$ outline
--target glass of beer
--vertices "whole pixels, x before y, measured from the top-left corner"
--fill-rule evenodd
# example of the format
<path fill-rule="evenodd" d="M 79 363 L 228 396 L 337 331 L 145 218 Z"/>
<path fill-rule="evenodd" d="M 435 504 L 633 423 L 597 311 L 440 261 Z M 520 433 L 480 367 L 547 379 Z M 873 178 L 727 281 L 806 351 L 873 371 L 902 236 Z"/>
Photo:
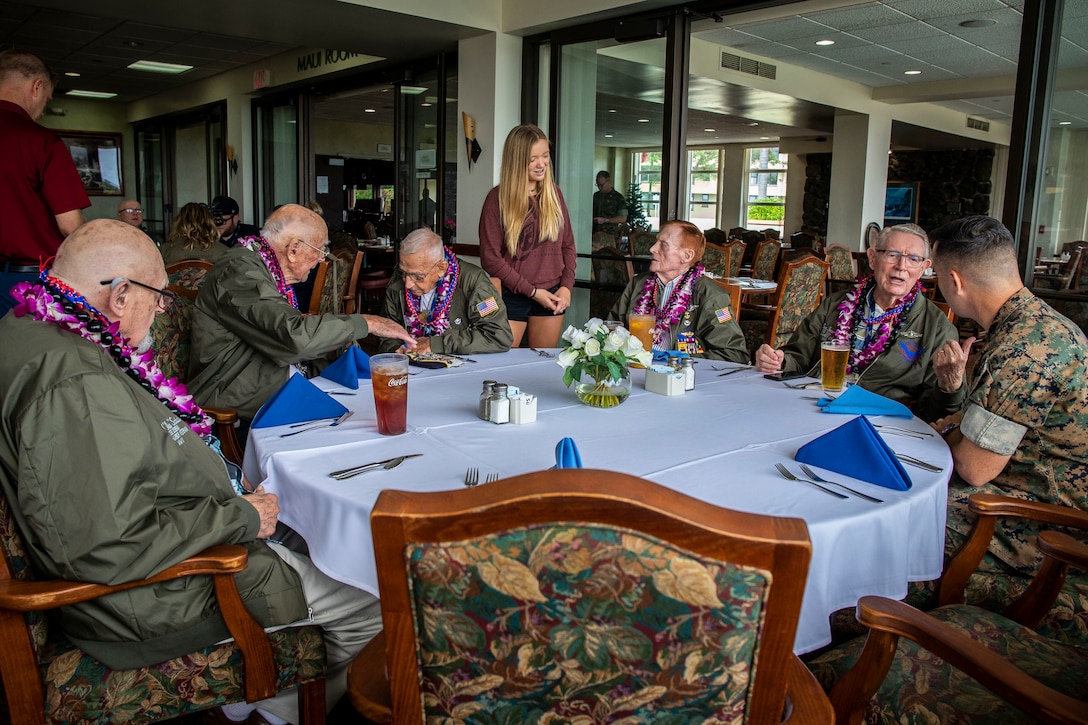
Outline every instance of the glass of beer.
<path fill-rule="evenodd" d="M 653 349 L 653 332 L 656 320 L 655 315 L 651 314 L 641 314 L 633 313 L 628 315 L 628 328 L 630 333 L 642 342 L 643 348 L 652 353 Z M 628 364 L 632 367 L 642 368 L 644 366 L 633 362 Z"/>
<path fill-rule="evenodd" d="M 850 350 L 849 345 L 827 342 L 821 344 L 821 385 L 825 393 L 839 393 L 844 389 L 846 373 Z"/>
<path fill-rule="evenodd" d="M 402 354 L 380 354 L 370 357 L 371 376 L 377 420 L 378 432 L 383 435 L 402 435 L 406 430 L 407 397 L 408 393 L 408 372 L 409 358 Z"/>

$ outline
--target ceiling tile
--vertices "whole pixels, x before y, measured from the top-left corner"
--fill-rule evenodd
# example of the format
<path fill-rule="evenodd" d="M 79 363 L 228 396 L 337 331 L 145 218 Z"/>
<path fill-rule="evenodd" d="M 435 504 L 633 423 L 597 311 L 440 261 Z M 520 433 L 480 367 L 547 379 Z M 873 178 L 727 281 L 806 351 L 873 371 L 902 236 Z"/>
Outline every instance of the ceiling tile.
<path fill-rule="evenodd" d="M 1000 10 L 1006 7 L 1004 3 L 999 0 L 955 0 L 951 2 L 947 0 L 886 0 L 888 5 L 919 20 L 928 20 L 966 13 L 981 13 Z"/>
<path fill-rule="evenodd" d="M 737 26 L 748 33 L 767 40 L 780 41 L 813 36 L 825 32 L 831 32 L 827 27 L 803 17 L 789 17 L 778 20 Z"/>
<path fill-rule="evenodd" d="M 781 44 L 818 55 L 827 57 L 839 50 L 872 45 L 871 42 L 846 33 L 836 32 L 829 32 L 817 35 L 794 39 L 780 41 Z M 834 46 L 817 46 L 815 41 L 829 39 L 836 41 Z"/>
<path fill-rule="evenodd" d="M 894 25 L 907 22 L 914 22 L 913 18 L 885 4 L 879 3 L 869 3 L 841 9 L 814 13 L 810 16 L 815 20 L 830 27 L 843 31 L 849 31 L 868 28 L 887 28 Z"/>
<path fill-rule="evenodd" d="M 875 43 L 886 44 L 890 41 L 905 42 L 934 37 L 947 37 L 946 33 L 928 24 L 919 22 L 913 22 L 896 25 L 888 28 L 881 27 L 875 28 L 862 28 L 851 31 L 852 34 Z"/>

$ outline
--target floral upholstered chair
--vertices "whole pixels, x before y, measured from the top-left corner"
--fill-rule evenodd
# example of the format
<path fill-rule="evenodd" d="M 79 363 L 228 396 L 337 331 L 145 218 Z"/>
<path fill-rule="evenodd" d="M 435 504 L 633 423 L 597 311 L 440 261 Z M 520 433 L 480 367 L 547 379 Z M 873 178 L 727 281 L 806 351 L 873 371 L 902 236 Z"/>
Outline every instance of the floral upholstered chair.
<path fill-rule="evenodd" d="M 8 498 L 0 494 L 0 639 L 4 652 L 0 660 L 9 723 L 16 725 L 51 723 L 101 724 L 166 720 L 244 700 L 251 702 L 269 697 L 280 690 L 298 687 L 301 722 L 319 724 L 325 722 L 325 645 L 320 627 L 287 628 L 266 634 L 239 598 L 232 574 L 246 567 L 247 551 L 239 545 L 219 545 L 169 568 L 152 579 L 111 586 L 59 580 L 36 580 Z M 115 671 L 75 647 L 44 617 L 47 611 L 151 583 L 192 575 L 213 575 L 217 600 L 233 639 L 156 665 L 132 670 Z"/>
<path fill-rule="evenodd" d="M 753 353 L 763 342 L 777 349 L 785 344 L 799 327 L 802 320 L 817 307 L 824 293 L 824 281 L 829 265 L 813 255 L 805 254 L 783 265 L 779 275 L 772 305 L 743 304 L 740 324 L 745 336 L 747 348 Z"/>
<path fill-rule="evenodd" d="M 610 232 L 599 231 L 593 233 L 591 239 L 591 251 L 596 252 L 605 248 L 614 248 L 619 246 L 620 239 L 617 235 Z"/>
<path fill-rule="evenodd" d="M 349 695 L 366 717 L 389 722 L 719 722 L 778 723 L 790 711 L 789 722 L 830 722 L 830 709 L 791 650 L 811 551 L 804 521 L 726 511 L 638 478 L 614 472 L 564 469 L 528 474 L 486 486 L 433 494 L 383 490 L 371 516 L 385 632 L 359 655 L 349 671 Z"/>
<path fill-rule="evenodd" d="M 781 246 L 777 241 L 773 240 L 763 240 L 756 245 L 753 258 L 751 277 L 755 279 L 770 280 L 774 278 L 775 269 Z"/>
<path fill-rule="evenodd" d="M 730 251 L 729 262 L 726 276 L 731 277 L 737 277 L 739 274 L 746 246 L 744 242 L 740 240 L 729 240 L 724 246 Z"/>
<path fill-rule="evenodd" d="M 200 290 L 203 280 L 208 270 L 212 269 L 213 263 L 203 259 L 191 259 L 176 262 L 167 266 L 168 283 L 189 290 Z"/>
<path fill-rule="evenodd" d="M 826 247 L 826 261 L 830 264 L 828 279 L 828 291 L 833 292 L 855 283 L 857 278 L 852 252 L 842 244 L 831 244 Z"/>
<path fill-rule="evenodd" d="M 705 268 L 706 272 L 720 278 L 728 276 L 728 272 L 730 265 L 730 250 L 725 248 L 708 242 L 705 246 L 704 254 L 701 262 Z"/>
<path fill-rule="evenodd" d="M 632 255 L 641 256 L 650 256 L 650 249 L 656 241 L 656 232 L 641 230 L 633 232 L 629 236 L 629 242 Z"/>
<path fill-rule="evenodd" d="M 1039 634 L 1034 628 L 1039 616 L 1048 609 L 1069 567 L 1088 568 L 1088 546 L 1063 533 L 1044 531 L 1037 540 L 1045 562 L 1028 592 L 1004 615 L 966 604 L 947 604 L 925 614 L 904 603 L 880 597 L 865 596 L 858 602 L 857 619 L 871 630 L 867 638 L 859 638 L 824 653 L 810 662 L 809 666 L 830 694 L 838 723 L 977 725 L 1031 722 L 1088 723 L 1088 649 L 1064 644 Z"/>

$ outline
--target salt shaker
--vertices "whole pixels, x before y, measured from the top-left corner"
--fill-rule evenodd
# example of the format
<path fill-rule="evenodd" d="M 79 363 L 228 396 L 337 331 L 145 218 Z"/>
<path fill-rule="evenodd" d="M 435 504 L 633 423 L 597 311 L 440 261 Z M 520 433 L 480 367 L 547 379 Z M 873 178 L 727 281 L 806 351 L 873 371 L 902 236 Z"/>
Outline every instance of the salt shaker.
<path fill-rule="evenodd" d="M 489 408 L 489 400 L 493 391 L 493 388 L 497 381 L 491 380 L 484 380 L 482 390 L 479 400 L 479 404 L 478 417 L 485 421 L 490 419 Z"/>
<path fill-rule="evenodd" d="M 695 389 L 695 372 L 693 360 L 689 357 L 684 357 L 681 361 L 681 372 L 684 378 L 684 387 L 685 391 L 689 391 Z"/>
<path fill-rule="evenodd" d="M 510 418 L 510 402 L 508 398 L 508 385 L 503 383 L 495 383 L 491 396 L 489 400 L 489 418 L 490 422 L 498 424 L 504 424 L 509 422 Z"/>

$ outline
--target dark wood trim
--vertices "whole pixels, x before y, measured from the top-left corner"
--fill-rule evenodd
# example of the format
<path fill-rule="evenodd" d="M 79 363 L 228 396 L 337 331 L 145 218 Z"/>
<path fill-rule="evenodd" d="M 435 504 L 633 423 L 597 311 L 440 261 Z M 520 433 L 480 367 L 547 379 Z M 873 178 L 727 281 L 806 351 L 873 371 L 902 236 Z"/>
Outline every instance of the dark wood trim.
<path fill-rule="evenodd" d="M 692 16 L 685 11 L 668 16 L 665 65 L 664 108 L 662 150 L 662 171 L 660 201 L 660 222 L 677 219 L 682 205 L 681 195 L 685 185 L 682 177 L 687 166 L 685 156 L 687 152 L 688 78 L 690 60 Z"/>

